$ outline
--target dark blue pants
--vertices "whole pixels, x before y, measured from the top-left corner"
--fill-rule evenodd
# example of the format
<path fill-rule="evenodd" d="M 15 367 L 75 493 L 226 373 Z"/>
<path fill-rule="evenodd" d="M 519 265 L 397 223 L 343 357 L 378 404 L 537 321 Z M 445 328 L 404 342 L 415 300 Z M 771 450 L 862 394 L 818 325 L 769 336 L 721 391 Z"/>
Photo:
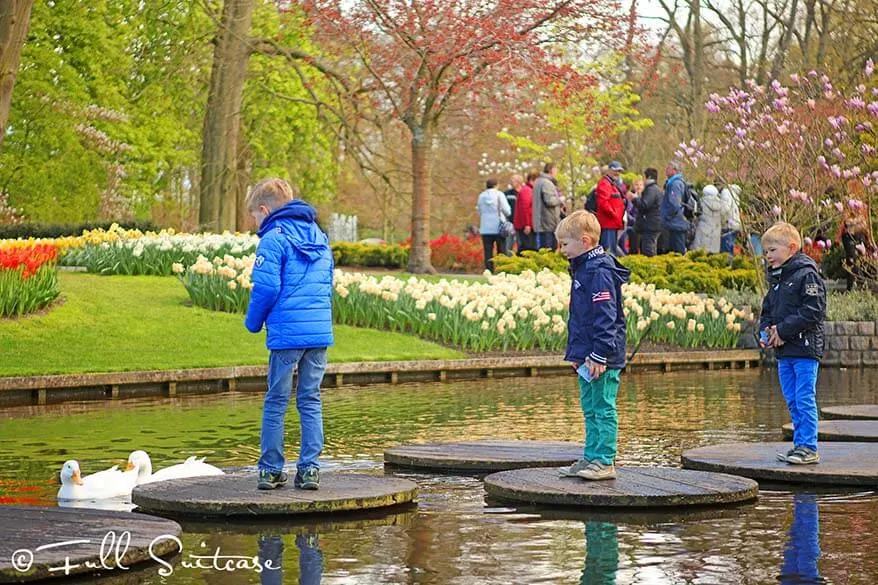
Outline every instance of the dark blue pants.
<path fill-rule="evenodd" d="M 680 254 L 686 254 L 686 241 L 687 231 L 669 231 L 669 252 L 676 252 Z"/>

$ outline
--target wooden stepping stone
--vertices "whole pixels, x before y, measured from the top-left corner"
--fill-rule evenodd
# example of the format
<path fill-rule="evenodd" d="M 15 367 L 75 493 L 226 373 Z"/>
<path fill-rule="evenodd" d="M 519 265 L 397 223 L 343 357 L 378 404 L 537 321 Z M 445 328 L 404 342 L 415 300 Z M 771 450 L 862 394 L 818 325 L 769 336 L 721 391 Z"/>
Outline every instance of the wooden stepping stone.
<path fill-rule="evenodd" d="M 682 463 L 685 468 L 734 474 L 759 480 L 829 485 L 878 485 L 878 444 L 865 442 L 826 442 L 819 445 L 821 463 L 812 465 L 792 465 L 776 460 L 776 453 L 785 453 L 792 448 L 792 443 L 776 442 L 761 443 L 733 443 L 708 446 L 684 451 L 682 455 Z"/>
<path fill-rule="evenodd" d="M 818 422 L 818 441 L 878 442 L 878 420 L 827 420 Z M 782 426 L 784 440 L 793 440 L 793 426 L 791 422 Z M 817 447 L 822 450 L 821 446 Z"/>
<path fill-rule="evenodd" d="M 539 441 L 491 440 L 480 441 L 407 445 L 391 448 L 384 452 L 384 464 L 435 471 L 478 472 L 489 472 L 531 467 L 556 467 L 570 464 L 582 457 L 583 447 L 581 443 Z"/>
<path fill-rule="evenodd" d="M 131 574 L 124 569 L 155 562 L 149 551 L 152 543 L 152 554 L 157 557 L 169 557 L 178 552 L 177 542 L 167 535 L 179 538 L 182 531 L 180 525 L 171 520 L 140 514 L 87 509 L 75 509 L 46 507 L 0 506 L 0 524 L 3 528 L 3 537 L 0 541 L 0 583 L 25 582 L 58 577 L 97 574 Z M 130 541 L 125 544 L 125 533 L 130 534 Z M 117 545 L 120 552 L 120 561 L 116 560 Z M 58 543 L 68 543 L 61 546 L 50 546 Z M 102 556 L 102 541 L 106 543 Z"/>
<path fill-rule="evenodd" d="M 414 482 L 401 478 L 348 473 L 326 473 L 321 475 L 320 489 L 313 491 L 294 489 L 292 473 L 287 486 L 273 490 L 258 490 L 256 472 L 238 472 L 219 476 L 197 477 L 165 481 L 137 486 L 132 493 L 132 501 L 142 511 L 171 516 L 269 516 L 334 513 L 379 508 L 412 502 L 417 494 L 417 486 Z"/>
<path fill-rule="evenodd" d="M 864 404 L 860 405 L 850 405 L 823 407 L 819 410 L 824 419 L 841 419 L 864 420 L 878 420 L 878 404 Z"/>
<path fill-rule="evenodd" d="M 485 488 L 488 495 L 498 499 L 547 505 L 628 508 L 658 508 L 731 504 L 756 499 L 759 485 L 753 480 L 725 474 L 703 472 L 664 467 L 617 467 L 617 478 L 613 480 L 591 481 L 573 477 L 560 477 L 557 469 L 545 468 L 528 468 L 495 473 L 485 477 Z"/>

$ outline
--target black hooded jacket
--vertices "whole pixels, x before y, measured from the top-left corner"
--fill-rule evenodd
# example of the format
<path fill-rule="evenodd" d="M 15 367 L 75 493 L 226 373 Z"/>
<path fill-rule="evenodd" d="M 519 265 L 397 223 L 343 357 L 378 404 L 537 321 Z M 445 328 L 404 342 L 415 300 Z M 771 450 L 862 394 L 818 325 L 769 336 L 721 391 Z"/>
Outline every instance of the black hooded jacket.
<path fill-rule="evenodd" d="M 775 349 L 776 358 L 794 357 L 820 359 L 824 356 L 825 339 L 826 297 L 825 285 L 815 262 L 805 254 L 800 252 L 795 254 L 778 268 L 768 270 L 769 290 L 763 302 L 760 324 L 760 331 L 776 324 L 779 337 L 785 344 Z"/>

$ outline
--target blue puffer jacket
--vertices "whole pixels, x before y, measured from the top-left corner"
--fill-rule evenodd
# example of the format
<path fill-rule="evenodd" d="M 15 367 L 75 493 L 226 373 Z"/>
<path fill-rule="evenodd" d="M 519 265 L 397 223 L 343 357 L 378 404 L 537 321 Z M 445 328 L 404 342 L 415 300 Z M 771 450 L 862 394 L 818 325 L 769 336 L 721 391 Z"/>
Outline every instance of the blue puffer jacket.
<path fill-rule="evenodd" d="M 664 228 L 670 231 L 687 231 L 691 225 L 684 215 L 682 201 L 686 187 L 686 183 L 681 173 L 677 173 L 667 180 L 664 187 L 664 194 L 660 206 L 660 212 L 662 224 Z"/>
<path fill-rule="evenodd" d="M 629 279 L 630 271 L 605 252 L 602 247 L 598 247 L 570 260 L 570 270 L 572 281 L 567 349 L 564 360 L 582 364 L 586 358 L 610 368 L 622 369 L 625 365 L 626 331 L 621 285 Z"/>
<path fill-rule="evenodd" d="M 322 348 L 333 344 L 331 299 L 333 292 L 333 278 L 334 262 L 327 235 L 316 225 L 316 210 L 303 201 L 294 200 L 276 209 L 263 220 L 258 234 L 260 238 L 252 275 L 253 288 L 244 324 L 250 332 L 259 333 L 265 323 L 267 331 L 266 344 L 269 350 Z"/>

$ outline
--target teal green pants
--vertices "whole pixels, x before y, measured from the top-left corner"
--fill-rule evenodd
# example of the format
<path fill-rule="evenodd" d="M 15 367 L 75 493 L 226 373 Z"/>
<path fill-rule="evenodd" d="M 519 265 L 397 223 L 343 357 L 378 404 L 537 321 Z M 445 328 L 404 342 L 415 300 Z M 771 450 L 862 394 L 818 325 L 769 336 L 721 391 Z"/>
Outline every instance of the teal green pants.
<path fill-rule="evenodd" d="M 620 382 L 620 369 L 607 369 L 598 379 L 587 382 L 582 378 L 578 378 L 580 389 L 580 400 L 585 422 L 585 437 L 584 458 L 590 461 L 598 461 L 607 465 L 614 464 L 617 451 L 617 442 L 618 420 L 616 405 L 617 394 Z"/>

